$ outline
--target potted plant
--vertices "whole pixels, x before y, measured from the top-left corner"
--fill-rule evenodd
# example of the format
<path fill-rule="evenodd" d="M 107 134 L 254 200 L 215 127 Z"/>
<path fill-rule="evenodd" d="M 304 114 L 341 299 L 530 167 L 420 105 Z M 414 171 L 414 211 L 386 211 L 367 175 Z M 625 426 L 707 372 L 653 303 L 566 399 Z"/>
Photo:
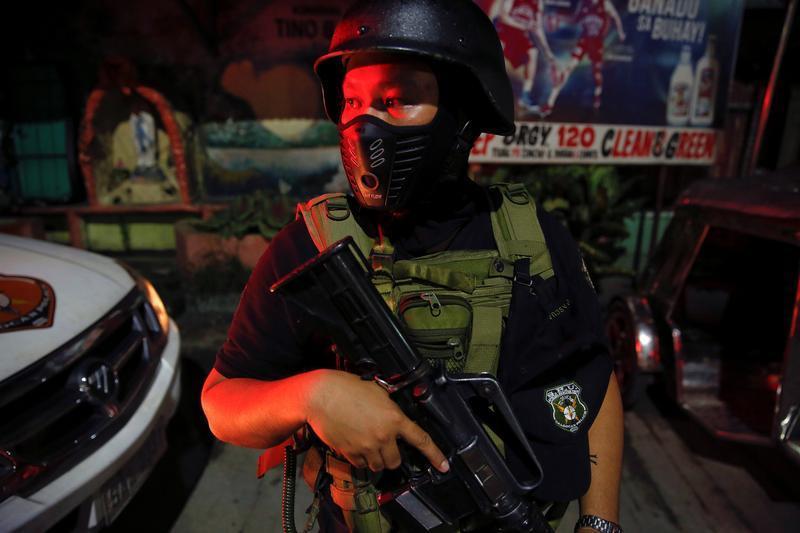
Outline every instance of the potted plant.
<path fill-rule="evenodd" d="M 502 182 L 513 181 L 525 184 L 530 193 L 545 210 L 554 214 L 566 225 L 576 240 L 583 256 L 590 275 L 594 280 L 606 276 L 620 275 L 631 276 L 634 271 L 614 265 L 625 252 L 622 242 L 628 237 L 628 231 L 624 223 L 625 219 L 640 211 L 647 199 L 634 196 L 632 190 L 638 183 L 636 179 L 622 180 L 614 166 L 577 165 L 535 166 L 517 175 L 518 169 L 506 166 L 500 167 L 489 177 L 489 182 Z"/>
<path fill-rule="evenodd" d="M 176 225 L 176 248 L 178 267 L 183 274 L 190 275 L 215 264 L 223 264 L 234 260 L 239 262 L 245 269 L 252 270 L 274 235 L 294 217 L 293 204 L 285 194 L 271 194 L 261 190 L 250 194 L 236 198 L 225 210 L 217 212 L 208 220 L 181 220 Z"/>

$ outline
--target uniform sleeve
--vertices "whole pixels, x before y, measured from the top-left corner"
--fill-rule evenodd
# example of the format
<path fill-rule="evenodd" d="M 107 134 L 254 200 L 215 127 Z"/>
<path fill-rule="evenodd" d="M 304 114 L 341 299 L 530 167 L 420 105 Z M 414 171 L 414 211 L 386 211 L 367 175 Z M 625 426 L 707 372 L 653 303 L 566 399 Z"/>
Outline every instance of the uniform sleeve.
<path fill-rule="evenodd" d="M 549 501 L 567 501 L 581 496 L 587 489 L 591 480 L 587 434 L 602 404 L 612 368 L 606 343 L 600 305 L 593 286 L 585 271 L 578 247 L 566 228 L 557 219 L 539 209 L 539 219 L 550 253 L 555 275 L 547 280 L 537 279 L 532 288 L 515 283 L 508 324 L 504 336 L 499 376 L 514 411 L 543 469 L 544 479 L 535 492 L 535 497 Z M 510 449 L 508 460 L 519 471 L 526 471 L 524 457 Z"/>
<path fill-rule="evenodd" d="M 302 221 L 294 221 L 281 230 L 273 239 L 253 271 L 242 293 L 231 323 L 226 340 L 217 353 L 214 368 L 227 378 L 243 377 L 268 380 L 286 377 L 302 370 L 307 364 L 306 360 L 308 335 L 303 329 L 302 318 L 297 312 L 290 309 L 280 297 L 268 291 L 272 284 L 297 266 L 316 255 L 316 250 Z"/>
<path fill-rule="evenodd" d="M 607 352 L 607 345 L 601 309 L 594 284 L 591 279 L 577 244 L 568 230 L 557 218 L 539 208 L 539 219 L 551 253 L 551 257 L 561 291 L 567 294 L 570 301 L 568 318 L 574 323 L 578 334 L 575 338 L 576 342 L 574 348 L 578 350 L 593 348 L 601 352 Z"/>
<path fill-rule="evenodd" d="M 500 373 L 506 389 L 513 391 L 534 380 L 591 356 L 607 357 L 607 348 L 600 305 L 594 287 L 583 266 L 583 261 L 577 245 L 567 229 L 553 216 L 539 208 L 539 219 L 547 244 L 555 275 L 547 280 L 536 279 L 531 287 L 518 283 L 514 284 L 508 323 L 504 334 Z M 607 381 L 608 375 L 599 377 Z"/>

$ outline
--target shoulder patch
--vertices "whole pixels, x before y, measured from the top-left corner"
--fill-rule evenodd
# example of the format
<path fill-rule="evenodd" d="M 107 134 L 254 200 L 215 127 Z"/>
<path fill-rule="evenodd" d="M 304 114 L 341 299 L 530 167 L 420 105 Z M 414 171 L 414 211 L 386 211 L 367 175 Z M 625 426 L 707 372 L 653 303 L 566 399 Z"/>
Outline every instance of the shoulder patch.
<path fill-rule="evenodd" d="M 589 410 L 581 398 L 581 387 L 573 381 L 545 390 L 545 401 L 551 406 L 554 421 L 557 426 L 564 430 L 572 433 L 577 431 L 580 425 L 585 419 Z"/>

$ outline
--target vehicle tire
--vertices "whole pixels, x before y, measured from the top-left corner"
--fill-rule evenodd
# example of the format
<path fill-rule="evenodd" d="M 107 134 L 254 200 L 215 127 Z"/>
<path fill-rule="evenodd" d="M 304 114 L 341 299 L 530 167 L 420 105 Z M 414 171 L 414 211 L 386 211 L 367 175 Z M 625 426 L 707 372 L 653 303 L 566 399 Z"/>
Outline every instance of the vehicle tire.
<path fill-rule="evenodd" d="M 620 389 L 624 409 L 631 409 L 643 394 L 648 382 L 647 376 L 640 372 L 636 348 L 636 327 L 631 311 L 623 301 L 617 300 L 611 303 L 607 313 L 605 325 L 606 332 L 609 342 L 610 352 L 614 366 L 614 370 Z"/>

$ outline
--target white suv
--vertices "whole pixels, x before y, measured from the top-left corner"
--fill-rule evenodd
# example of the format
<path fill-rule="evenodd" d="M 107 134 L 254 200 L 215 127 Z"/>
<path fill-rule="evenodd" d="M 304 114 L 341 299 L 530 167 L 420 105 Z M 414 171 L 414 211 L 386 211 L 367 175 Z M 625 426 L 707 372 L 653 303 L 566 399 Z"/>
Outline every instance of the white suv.
<path fill-rule="evenodd" d="M 92 531 L 111 523 L 136 492 L 166 448 L 165 428 L 176 409 L 180 393 L 179 364 L 179 332 L 151 283 L 120 263 L 96 254 L 36 240 L 0 235 L 0 531 L 44 530 L 57 524 L 69 530 Z"/>

